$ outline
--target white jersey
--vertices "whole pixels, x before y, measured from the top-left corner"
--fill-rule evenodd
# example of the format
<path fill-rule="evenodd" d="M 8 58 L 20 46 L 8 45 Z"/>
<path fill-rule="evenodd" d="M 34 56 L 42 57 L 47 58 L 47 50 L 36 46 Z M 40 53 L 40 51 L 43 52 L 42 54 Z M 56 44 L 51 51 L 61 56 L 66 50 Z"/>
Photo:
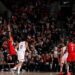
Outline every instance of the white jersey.
<path fill-rule="evenodd" d="M 25 59 L 25 54 L 26 48 L 25 41 L 23 41 L 19 43 L 19 48 L 17 53 L 18 57 L 18 60 L 23 62 Z"/>
<path fill-rule="evenodd" d="M 64 52 L 65 52 L 67 47 L 65 46 L 62 48 L 64 54 Z"/>
<path fill-rule="evenodd" d="M 67 62 L 68 52 L 66 50 L 67 47 L 65 45 L 62 49 L 62 51 L 64 54 L 61 58 L 61 63 L 63 63 Z M 65 53 L 65 51 L 66 51 L 66 52 Z"/>

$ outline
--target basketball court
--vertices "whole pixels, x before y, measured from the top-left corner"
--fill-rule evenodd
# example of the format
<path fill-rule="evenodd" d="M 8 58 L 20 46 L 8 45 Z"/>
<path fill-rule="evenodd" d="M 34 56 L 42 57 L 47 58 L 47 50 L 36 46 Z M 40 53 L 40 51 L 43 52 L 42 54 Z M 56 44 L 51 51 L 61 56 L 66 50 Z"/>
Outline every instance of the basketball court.
<path fill-rule="evenodd" d="M 50 72 L 21 72 L 21 74 L 19 75 L 58 75 L 60 73 L 57 73 L 55 72 L 56 73 L 52 72 L 48 73 Z M 11 72 L 0 72 L 0 75 L 13 75 Z M 17 74 L 13 74 L 15 75 Z"/>

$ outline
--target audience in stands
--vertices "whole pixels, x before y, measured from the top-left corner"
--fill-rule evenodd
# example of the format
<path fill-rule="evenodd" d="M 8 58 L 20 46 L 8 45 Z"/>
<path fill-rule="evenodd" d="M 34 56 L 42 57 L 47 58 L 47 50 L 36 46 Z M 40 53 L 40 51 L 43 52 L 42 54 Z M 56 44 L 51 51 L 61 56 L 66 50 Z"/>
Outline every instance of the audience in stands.
<path fill-rule="evenodd" d="M 74 31 L 75 26 L 74 19 L 73 15 L 69 17 L 67 16 L 66 15 L 64 20 L 60 20 L 59 16 L 57 15 L 59 14 L 54 15 L 54 16 L 49 14 L 49 9 L 46 8 L 48 4 L 48 2 L 46 5 L 45 1 L 42 1 L 42 2 L 38 0 L 37 1 L 33 0 L 35 1 L 33 3 L 29 2 L 25 5 L 23 5 L 21 3 L 16 4 L 17 3 L 13 1 L 13 4 L 11 6 L 12 14 L 10 19 L 4 16 L 1 16 L 0 23 L 0 61 L 6 63 L 13 63 L 12 58 L 9 53 L 8 46 L 8 41 L 7 43 L 8 37 L 8 32 L 7 25 L 9 24 L 11 25 L 12 33 L 14 40 L 14 44 L 15 44 L 18 38 L 25 37 L 25 41 L 26 40 L 28 41 L 31 52 L 31 53 L 26 52 L 24 67 L 23 68 L 28 71 L 59 71 L 59 62 L 60 54 L 60 50 L 62 46 L 62 43 L 67 43 L 68 39 L 71 35 L 71 34 L 75 34 L 75 29 Z M 15 58 L 15 63 L 13 64 L 17 63 L 17 61 Z M 57 60 L 57 61 L 55 60 L 56 58 Z M 21 4 L 22 5 L 18 5 L 20 4 Z"/>

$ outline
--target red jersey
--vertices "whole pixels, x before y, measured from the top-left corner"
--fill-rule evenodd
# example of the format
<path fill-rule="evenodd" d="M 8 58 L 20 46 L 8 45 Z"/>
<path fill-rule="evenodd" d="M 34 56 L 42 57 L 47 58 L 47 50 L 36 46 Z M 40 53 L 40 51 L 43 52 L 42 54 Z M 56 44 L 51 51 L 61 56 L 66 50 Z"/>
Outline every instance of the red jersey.
<path fill-rule="evenodd" d="M 75 62 L 75 49 L 74 51 L 75 47 L 75 44 L 71 42 L 68 44 L 68 56 L 67 61 L 70 62 Z"/>
<path fill-rule="evenodd" d="M 13 45 L 13 41 L 12 40 L 8 40 L 9 52 L 10 55 L 16 55 L 16 53 L 15 49 Z"/>

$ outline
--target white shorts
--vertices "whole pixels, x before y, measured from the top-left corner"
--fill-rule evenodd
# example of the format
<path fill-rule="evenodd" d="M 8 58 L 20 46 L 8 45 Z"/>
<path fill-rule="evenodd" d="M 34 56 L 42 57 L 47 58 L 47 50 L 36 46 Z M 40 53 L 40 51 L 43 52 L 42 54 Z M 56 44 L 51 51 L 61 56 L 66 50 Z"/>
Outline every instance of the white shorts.
<path fill-rule="evenodd" d="M 65 53 L 61 58 L 61 63 L 63 63 L 67 62 L 68 53 Z"/>
<path fill-rule="evenodd" d="M 25 60 L 25 52 L 17 52 L 18 60 L 20 62 L 24 62 Z"/>

